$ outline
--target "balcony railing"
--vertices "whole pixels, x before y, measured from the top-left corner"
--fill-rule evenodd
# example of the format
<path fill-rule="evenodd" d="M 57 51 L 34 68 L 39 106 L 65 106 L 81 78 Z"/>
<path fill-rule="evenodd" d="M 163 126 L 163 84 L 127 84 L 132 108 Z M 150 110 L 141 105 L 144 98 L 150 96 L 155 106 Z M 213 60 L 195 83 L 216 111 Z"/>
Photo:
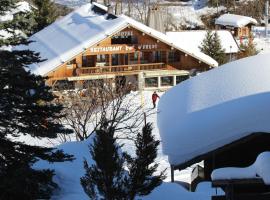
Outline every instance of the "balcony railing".
<path fill-rule="evenodd" d="M 147 70 L 155 70 L 166 69 L 166 65 L 163 63 L 153 63 L 149 64 L 137 64 L 129 65 L 113 66 L 109 66 L 91 67 L 83 67 L 78 70 L 78 75 L 96 74 L 107 73 L 118 73 L 129 72 Z"/>

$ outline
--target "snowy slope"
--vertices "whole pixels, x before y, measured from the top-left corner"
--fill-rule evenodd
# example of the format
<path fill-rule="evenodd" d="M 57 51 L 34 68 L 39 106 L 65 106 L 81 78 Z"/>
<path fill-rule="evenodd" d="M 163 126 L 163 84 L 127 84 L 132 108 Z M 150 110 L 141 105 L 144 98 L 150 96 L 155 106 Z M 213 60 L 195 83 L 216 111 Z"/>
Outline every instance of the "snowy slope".
<path fill-rule="evenodd" d="M 270 109 L 269 105 L 270 99 L 270 81 L 269 77 L 270 71 L 269 64 L 270 66 L 269 54 L 262 54 L 226 64 L 213 70 L 203 73 L 184 82 L 176 86 L 163 95 L 159 103 L 158 124 L 162 140 L 163 150 L 165 154 L 169 156 L 169 162 L 172 164 L 179 164 L 241 138 L 255 132 L 270 132 L 269 115 Z"/>

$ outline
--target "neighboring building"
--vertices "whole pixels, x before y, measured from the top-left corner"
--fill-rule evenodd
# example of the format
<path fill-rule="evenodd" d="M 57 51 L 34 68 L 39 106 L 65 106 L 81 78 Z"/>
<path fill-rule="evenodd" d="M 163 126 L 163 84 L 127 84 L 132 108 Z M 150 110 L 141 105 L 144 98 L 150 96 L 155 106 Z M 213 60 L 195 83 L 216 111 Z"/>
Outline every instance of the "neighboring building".
<path fill-rule="evenodd" d="M 215 20 L 216 29 L 223 29 L 230 30 L 234 36 L 239 38 L 242 37 L 249 37 L 250 35 L 251 30 L 252 26 L 257 24 L 257 20 L 250 17 L 232 14 L 224 14 Z"/>
<path fill-rule="evenodd" d="M 191 70 L 204 71 L 217 66 L 217 62 L 208 56 L 200 52 L 187 49 L 180 44 L 176 44 L 168 37 L 164 34 L 146 26 L 124 15 L 116 16 L 111 14 L 106 11 L 107 8 L 96 3 L 85 5 L 59 20 L 32 36 L 29 40 L 36 41 L 28 45 L 30 49 L 40 53 L 41 57 L 48 60 L 30 67 L 33 73 L 48 77 L 47 83 L 52 86 L 60 86 L 67 83 L 71 88 L 78 87 L 82 88 L 89 81 L 100 79 L 111 79 L 113 84 L 122 83 L 134 83 L 138 89 L 165 89 L 174 85 L 187 78 Z M 123 81 L 115 81 L 120 79 Z"/>
<path fill-rule="evenodd" d="M 270 80 L 268 74 L 270 74 L 270 66 L 269 54 L 262 54 L 255 56 L 246 58 L 229 63 L 207 72 L 203 73 L 176 86 L 164 94 L 159 101 L 158 109 L 159 111 L 157 120 L 162 143 L 162 147 L 164 154 L 168 155 L 168 159 L 172 167 L 172 181 L 174 170 L 182 170 L 195 164 L 203 161 L 203 167 L 197 167 L 193 170 L 192 177 L 191 188 L 194 189 L 199 181 L 211 181 L 211 175 L 213 171 L 218 168 L 231 167 L 246 167 L 252 165 L 259 154 L 266 151 L 270 151 L 270 128 L 269 117 L 270 109 L 269 105 L 270 97 Z M 239 194 L 248 193 L 247 196 L 253 196 L 253 200 L 263 198 L 254 198 L 254 194 L 268 193 L 267 199 L 270 199 L 270 187 L 260 180 L 256 182 L 244 182 L 239 181 L 234 187 L 234 192 Z M 242 173 L 242 176 L 250 177 L 251 176 Z M 240 198 L 243 200 L 250 200 L 251 198 Z M 221 185 L 221 182 L 216 182 L 216 186 Z M 224 197 L 220 197 L 215 199 L 225 199 Z M 241 200 L 235 197 L 235 200 Z"/>
<path fill-rule="evenodd" d="M 206 35 L 207 31 L 205 30 L 197 30 L 193 31 L 189 31 L 171 32 L 167 32 L 166 35 L 173 40 L 176 44 L 181 44 L 182 46 L 186 46 L 187 49 L 192 49 L 196 51 L 200 51 L 200 47 Z M 237 54 L 240 50 L 238 45 L 236 41 L 230 31 L 224 30 L 217 30 L 217 33 L 220 39 L 222 48 L 224 49 L 227 56 L 229 60 L 235 60 Z"/>

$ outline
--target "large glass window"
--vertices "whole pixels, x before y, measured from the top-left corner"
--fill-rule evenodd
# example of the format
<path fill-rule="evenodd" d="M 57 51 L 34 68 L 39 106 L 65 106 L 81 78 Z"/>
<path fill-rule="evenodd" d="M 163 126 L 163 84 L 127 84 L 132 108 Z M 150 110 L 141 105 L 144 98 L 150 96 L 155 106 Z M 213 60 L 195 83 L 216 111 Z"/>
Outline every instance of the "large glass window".
<path fill-rule="evenodd" d="M 161 77 L 161 86 L 173 86 L 173 76 L 167 76 L 165 77 Z"/>
<path fill-rule="evenodd" d="M 109 55 L 101 54 L 99 55 L 97 55 L 96 65 L 97 67 L 108 66 L 109 64 L 108 60 L 109 62 Z"/>
<path fill-rule="evenodd" d="M 176 52 L 178 51 L 169 51 L 168 59 L 169 63 L 178 62 L 180 61 L 180 57 L 179 53 Z"/>
<path fill-rule="evenodd" d="M 181 76 L 176 76 L 176 84 L 178 84 L 182 82 L 183 81 L 187 80 L 189 77 L 189 75 L 183 75 Z"/>
<path fill-rule="evenodd" d="M 152 77 L 150 78 L 145 78 L 145 87 L 158 87 L 158 77 Z"/>
<path fill-rule="evenodd" d="M 88 56 L 82 56 L 82 67 L 91 67 L 95 66 L 95 63 L 96 57 L 92 55 L 91 56 L 87 55 Z"/>

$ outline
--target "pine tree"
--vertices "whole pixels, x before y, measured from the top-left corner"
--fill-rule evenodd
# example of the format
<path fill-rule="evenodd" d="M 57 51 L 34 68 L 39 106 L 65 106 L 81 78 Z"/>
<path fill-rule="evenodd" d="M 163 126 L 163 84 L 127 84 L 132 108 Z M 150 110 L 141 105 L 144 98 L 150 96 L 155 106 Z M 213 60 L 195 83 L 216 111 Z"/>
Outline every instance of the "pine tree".
<path fill-rule="evenodd" d="M 114 135 L 115 131 L 113 127 L 108 127 L 104 120 L 99 130 L 96 131 L 96 136 L 93 143 L 90 147 L 90 153 L 95 163 L 89 167 L 87 161 L 84 161 L 84 167 L 86 171 L 85 176 L 81 178 L 81 183 L 87 195 L 92 199 L 100 199 L 113 200 L 127 200 L 126 196 L 125 185 L 127 184 L 127 180 L 125 176 L 124 163 L 124 158 L 120 152 L 120 147 L 117 143 Z"/>
<path fill-rule="evenodd" d="M 129 199 L 132 200 L 137 196 L 142 196 L 150 194 L 153 189 L 161 184 L 164 178 L 165 178 L 164 171 L 157 175 L 152 175 L 157 172 L 158 165 L 155 161 L 157 154 L 157 149 L 160 142 L 153 137 L 152 130 L 152 126 L 148 123 L 143 127 L 142 132 L 138 134 L 135 141 L 136 151 L 136 157 L 132 158 L 128 156 L 129 179 L 130 180 L 129 185 L 128 194 L 129 192 Z"/>
<path fill-rule="evenodd" d="M 15 142 L 12 138 L 22 135 L 27 135 L 40 138 L 45 137 L 53 138 L 57 137 L 57 133 L 68 133 L 72 132 L 58 123 L 58 119 L 62 117 L 60 113 L 62 107 L 52 103 L 54 97 L 49 87 L 45 85 L 44 78 L 31 74 L 27 68 L 30 65 L 41 61 L 38 53 L 33 52 L 29 50 L 12 50 L 6 47 L 21 45 L 28 45 L 29 43 L 24 35 L 31 33 L 31 26 L 28 19 L 32 18 L 30 13 L 19 13 L 14 16 L 13 20 L 5 21 L 0 21 L 0 29 L 6 33 L 8 37 L 0 37 L 0 148 L 0 199 L 28 199 L 49 198 L 56 185 L 52 180 L 53 171 L 47 170 L 35 170 L 30 167 L 40 158 L 53 162 L 58 161 L 72 160 L 71 156 L 65 154 L 61 151 L 52 152 L 53 149 L 27 145 L 20 142 Z M 16 7 L 15 0 L 1 0 L 0 9 L 0 15 L 4 15 L 9 11 Z"/>
<path fill-rule="evenodd" d="M 216 60 L 219 64 L 223 64 L 227 61 L 226 58 L 225 50 L 222 48 L 220 39 L 216 31 L 212 33 L 212 31 L 210 30 L 208 30 L 204 39 L 202 42 L 201 46 L 199 47 L 202 52 Z"/>
<path fill-rule="evenodd" d="M 33 0 L 34 4 L 36 7 L 36 9 L 34 9 L 34 16 L 36 23 L 35 28 L 34 26 L 34 31 L 37 32 L 41 30 L 52 23 L 57 19 L 58 15 L 57 9 L 54 3 L 50 0 Z"/>
<path fill-rule="evenodd" d="M 136 155 L 135 159 L 126 153 L 121 153 L 121 147 L 116 143 L 116 139 L 114 135 L 114 128 L 110 127 L 108 128 L 104 123 L 97 132 L 93 143 L 90 147 L 90 153 L 95 163 L 89 167 L 87 161 L 84 161 L 84 165 L 86 172 L 85 176 L 81 178 L 81 183 L 87 195 L 92 199 L 121 200 L 133 200 L 138 196 L 148 195 L 153 189 L 161 184 L 163 179 L 165 178 L 164 171 L 157 175 L 152 175 L 158 171 L 157 170 L 158 165 L 155 161 L 157 154 L 157 148 L 159 144 L 159 141 L 155 140 L 152 134 L 152 128 L 151 124 L 146 124 L 141 133 L 138 134 L 135 142 L 136 150 Z M 124 168 L 125 161 L 127 164 L 127 169 Z"/>

